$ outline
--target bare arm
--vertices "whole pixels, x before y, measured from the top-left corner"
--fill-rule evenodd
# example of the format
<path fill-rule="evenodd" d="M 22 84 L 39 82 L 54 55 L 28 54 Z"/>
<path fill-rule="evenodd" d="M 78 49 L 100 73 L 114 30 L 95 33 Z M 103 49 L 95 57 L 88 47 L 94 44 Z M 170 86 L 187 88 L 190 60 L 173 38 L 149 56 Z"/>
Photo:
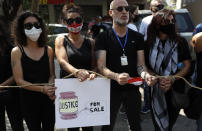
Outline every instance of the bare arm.
<path fill-rule="evenodd" d="M 0 86 L 5 86 L 12 85 L 14 82 L 13 76 L 12 76 L 5 81 L 0 84 Z"/>
<path fill-rule="evenodd" d="M 59 63 L 66 72 L 70 73 L 74 73 L 78 71 L 79 70 L 74 67 L 69 63 L 65 48 L 63 45 L 64 40 L 64 36 L 58 36 L 55 41 L 55 52 L 57 59 Z"/>
<path fill-rule="evenodd" d="M 106 51 L 104 50 L 100 50 L 96 52 L 97 61 L 98 71 L 105 76 L 116 81 L 121 85 L 123 85 L 127 83 L 128 83 L 129 75 L 128 73 L 123 73 L 119 74 L 112 71 L 106 67 Z"/>
<path fill-rule="evenodd" d="M 144 51 L 143 50 L 139 50 L 138 52 L 137 50 L 137 70 L 139 75 L 146 81 L 149 86 L 153 86 L 156 82 L 156 78 L 150 74 L 152 74 L 152 73 L 148 71 L 148 70 L 145 65 Z"/>
<path fill-rule="evenodd" d="M 52 48 L 48 46 L 48 52 L 49 60 L 50 70 L 50 74 L 49 83 L 53 83 L 55 78 L 55 74 L 54 65 L 54 57 Z"/>

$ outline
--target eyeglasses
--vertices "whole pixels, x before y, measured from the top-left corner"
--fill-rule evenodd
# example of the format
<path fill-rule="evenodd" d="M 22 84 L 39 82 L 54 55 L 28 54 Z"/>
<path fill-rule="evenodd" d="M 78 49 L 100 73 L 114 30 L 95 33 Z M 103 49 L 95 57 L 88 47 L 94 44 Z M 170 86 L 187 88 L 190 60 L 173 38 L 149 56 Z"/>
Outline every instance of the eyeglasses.
<path fill-rule="evenodd" d="M 74 23 L 74 21 L 78 24 L 81 24 L 82 22 L 82 18 L 81 17 L 77 17 L 74 19 L 73 18 L 65 19 L 65 20 L 68 25 L 70 25 Z"/>
<path fill-rule="evenodd" d="M 41 26 L 39 22 L 30 23 L 29 21 L 29 23 L 25 23 L 24 25 L 24 29 L 25 29 L 29 30 L 33 28 L 33 26 L 37 29 L 41 28 Z"/>
<path fill-rule="evenodd" d="M 116 8 L 117 11 L 120 12 L 124 11 L 123 10 L 124 7 L 126 12 L 128 12 L 130 9 L 130 7 L 128 6 L 120 6 Z M 115 10 L 115 9 L 111 9 L 111 10 Z"/>

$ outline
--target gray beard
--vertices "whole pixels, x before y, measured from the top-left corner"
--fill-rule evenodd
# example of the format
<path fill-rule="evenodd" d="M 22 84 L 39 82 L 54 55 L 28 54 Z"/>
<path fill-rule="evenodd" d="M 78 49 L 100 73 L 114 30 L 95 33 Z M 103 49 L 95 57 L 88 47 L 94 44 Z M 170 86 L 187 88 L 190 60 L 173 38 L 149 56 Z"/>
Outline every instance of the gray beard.
<path fill-rule="evenodd" d="M 127 25 L 128 24 L 122 23 L 121 23 L 118 21 L 116 22 L 118 26 L 123 27 Z"/>

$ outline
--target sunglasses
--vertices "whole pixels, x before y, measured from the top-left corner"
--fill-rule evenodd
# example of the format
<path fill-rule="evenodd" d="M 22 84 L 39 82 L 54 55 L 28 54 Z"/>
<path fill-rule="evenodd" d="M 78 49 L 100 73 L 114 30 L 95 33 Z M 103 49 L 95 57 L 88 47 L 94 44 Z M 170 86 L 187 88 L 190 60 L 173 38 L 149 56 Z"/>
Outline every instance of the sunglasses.
<path fill-rule="evenodd" d="M 68 25 L 70 25 L 74 23 L 74 21 L 78 24 L 81 24 L 82 22 L 82 18 L 81 17 L 77 17 L 74 19 L 73 18 L 65 19 L 65 20 Z"/>
<path fill-rule="evenodd" d="M 24 24 L 24 29 L 25 29 L 29 30 L 33 28 L 33 26 L 37 29 L 41 28 L 41 26 L 39 22 L 36 22 L 32 23 L 28 23 Z"/>
<path fill-rule="evenodd" d="M 128 12 L 129 12 L 130 8 L 129 6 L 120 6 L 115 9 L 110 9 L 113 10 L 117 10 L 118 12 L 122 12 L 125 7 L 125 11 Z"/>

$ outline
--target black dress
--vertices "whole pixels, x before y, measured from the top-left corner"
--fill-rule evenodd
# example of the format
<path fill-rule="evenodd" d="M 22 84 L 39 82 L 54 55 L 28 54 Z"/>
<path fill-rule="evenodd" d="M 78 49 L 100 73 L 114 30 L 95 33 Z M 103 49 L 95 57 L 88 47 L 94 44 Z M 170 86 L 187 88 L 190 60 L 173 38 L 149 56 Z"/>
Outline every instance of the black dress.
<path fill-rule="evenodd" d="M 23 89 L 21 91 L 21 106 L 24 118 L 30 131 L 39 131 L 42 129 L 41 127 L 41 123 L 44 131 L 54 131 L 55 115 L 54 110 L 54 106 L 53 101 L 50 100 L 48 96 L 42 93 L 38 92 L 31 91 Z M 38 60 L 34 60 L 28 57 L 24 51 L 23 47 L 18 46 L 21 50 L 22 54 L 21 61 L 24 79 L 26 81 L 33 83 L 48 83 L 50 75 L 49 56 L 48 58 L 47 46 L 44 47 L 44 53 L 42 57 Z"/>

